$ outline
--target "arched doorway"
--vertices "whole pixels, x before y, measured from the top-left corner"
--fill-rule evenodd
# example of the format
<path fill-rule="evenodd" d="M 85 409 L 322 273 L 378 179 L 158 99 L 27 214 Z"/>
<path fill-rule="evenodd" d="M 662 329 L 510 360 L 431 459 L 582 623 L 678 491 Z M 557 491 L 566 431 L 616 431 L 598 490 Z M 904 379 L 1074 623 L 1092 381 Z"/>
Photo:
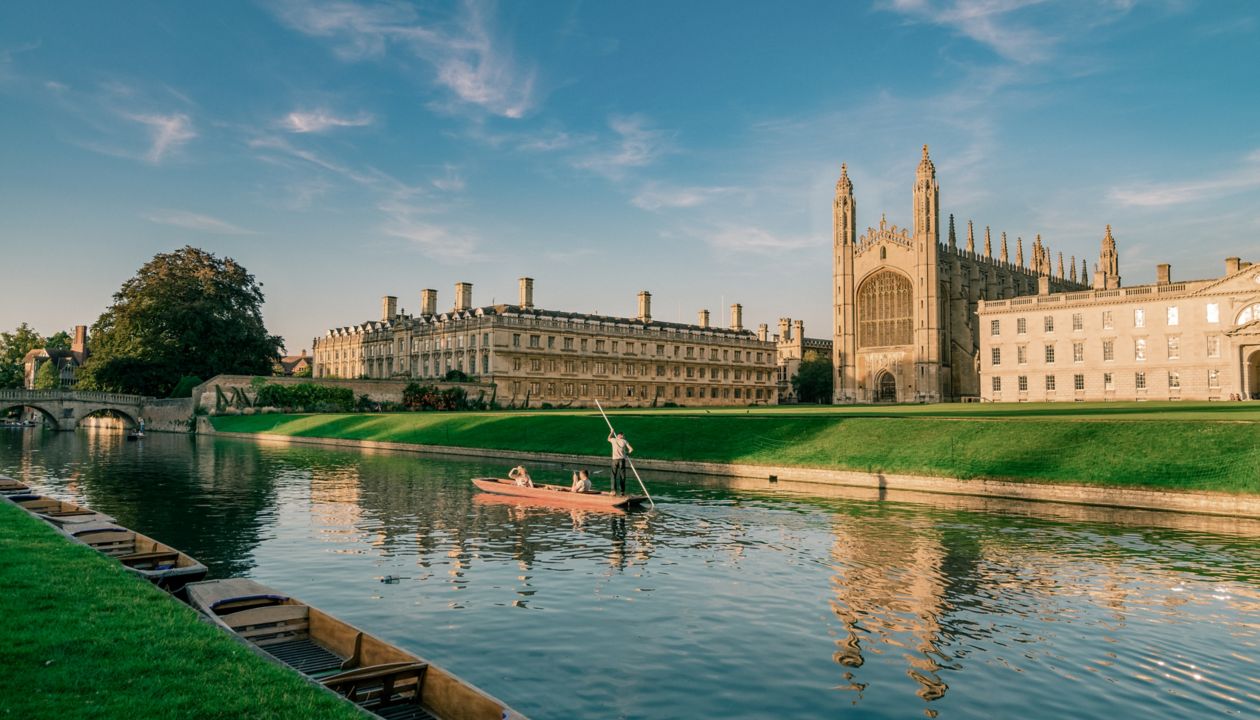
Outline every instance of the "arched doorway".
<path fill-rule="evenodd" d="M 1251 399 L 1260 399 L 1260 348 L 1250 353 L 1245 362 L 1244 370 L 1245 376 L 1244 386 Z"/>
<path fill-rule="evenodd" d="M 893 375 L 887 371 L 883 371 L 876 377 L 876 402 L 896 402 L 897 398 L 896 385 L 896 381 Z"/>

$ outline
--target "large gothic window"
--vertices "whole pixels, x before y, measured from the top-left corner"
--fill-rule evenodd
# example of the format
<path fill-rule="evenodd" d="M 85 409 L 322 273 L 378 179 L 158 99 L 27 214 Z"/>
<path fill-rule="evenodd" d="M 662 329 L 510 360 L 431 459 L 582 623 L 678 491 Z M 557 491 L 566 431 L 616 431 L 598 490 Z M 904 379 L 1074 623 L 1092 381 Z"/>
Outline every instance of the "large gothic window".
<path fill-rule="evenodd" d="M 901 274 L 886 270 L 878 272 L 862 283 L 857 295 L 857 311 L 859 331 L 858 347 L 874 347 L 913 344 L 913 302 L 911 282 Z"/>

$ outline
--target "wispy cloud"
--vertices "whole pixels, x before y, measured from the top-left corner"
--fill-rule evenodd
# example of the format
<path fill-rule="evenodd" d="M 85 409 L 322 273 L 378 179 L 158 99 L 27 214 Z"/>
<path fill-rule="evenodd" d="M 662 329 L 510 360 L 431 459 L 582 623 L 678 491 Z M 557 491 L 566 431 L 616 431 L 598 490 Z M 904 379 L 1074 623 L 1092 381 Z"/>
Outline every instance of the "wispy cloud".
<path fill-rule="evenodd" d="M 1151 183 L 1112 188 L 1108 194 L 1110 199 L 1122 205 L 1133 207 L 1154 207 L 1192 203 L 1234 193 L 1260 188 L 1260 149 L 1247 154 L 1239 166 L 1211 176 L 1190 181 L 1174 183 Z"/>
<path fill-rule="evenodd" d="M 176 151 L 189 141 L 197 136 L 190 117 L 183 113 L 175 113 L 167 115 L 155 114 L 135 114 L 127 113 L 123 116 L 130 120 L 143 124 L 148 129 L 150 136 L 150 145 L 148 151 L 143 156 L 145 160 L 153 164 L 158 164 L 170 153 Z"/>
<path fill-rule="evenodd" d="M 336 128 L 345 127 L 360 127 L 369 125 L 374 122 L 373 115 L 366 113 L 361 113 L 352 117 L 339 117 L 326 110 L 319 109 L 310 111 L 295 111 L 288 114 L 280 123 L 283 128 L 296 133 L 317 133 Z"/>
<path fill-rule="evenodd" d="M 338 57 L 351 61 L 382 57 L 395 47 L 431 66 L 434 82 L 451 92 L 460 103 L 481 108 L 493 114 L 510 118 L 521 118 L 535 106 L 536 70 L 522 66 L 512 57 L 505 40 L 492 33 L 488 6 L 476 0 L 466 0 L 456 18 L 425 20 L 412 6 L 392 1 L 365 5 L 335 0 L 311 3 L 284 2 L 276 9 L 279 18 L 294 29 L 310 36 L 330 40 Z"/>
<path fill-rule="evenodd" d="M 249 230 L 219 219 L 209 216 L 186 211 L 165 209 L 142 215 L 144 219 L 154 223 L 168 225 L 201 232 L 228 235 L 248 235 L 257 234 L 256 231 Z"/>
<path fill-rule="evenodd" d="M 1034 63 L 1048 60 L 1056 40 L 1043 31 L 1016 23 L 1011 16 L 1018 11 L 1045 0 L 947 0 L 940 2 L 933 0 L 891 0 L 883 4 L 883 8 L 903 15 L 911 21 L 946 26 L 955 32 L 989 48 L 1006 59 L 1021 63 Z"/>
<path fill-rule="evenodd" d="M 704 239 L 711 248 L 722 251 L 766 255 L 774 255 L 787 251 L 820 246 L 824 242 L 817 238 L 776 234 L 759 227 L 730 225 L 720 227 L 713 231 L 703 234 Z"/>
<path fill-rule="evenodd" d="M 717 197 L 733 193 L 733 188 L 721 187 L 668 187 L 653 183 L 649 183 L 638 192 L 631 200 L 632 204 L 645 210 L 654 211 L 665 209 L 690 208 L 702 205 Z"/>
<path fill-rule="evenodd" d="M 622 179 L 628 170 L 647 166 L 670 149 L 669 140 L 665 132 L 649 127 L 649 121 L 641 115 L 613 116 L 608 123 L 615 136 L 610 143 L 603 147 L 576 159 L 575 167 L 587 170 L 614 180 Z"/>
<path fill-rule="evenodd" d="M 433 186 L 440 190 L 451 193 L 464 191 L 466 185 L 465 181 L 455 166 L 448 164 L 444 166 L 444 175 L 431 181 Z"/>
<path fill-rule="evenodd" d="M 435 208 L 414 202 L 407 192 L 394 193 L 377 204 L 386 218 L 380 229 L 385 235 L 405 240 L 414 245 L 425 254 L 438 260 L 467 262 L 476 259 L 480 238 L 475 231 L 441 223 L 433 217 Z"/>

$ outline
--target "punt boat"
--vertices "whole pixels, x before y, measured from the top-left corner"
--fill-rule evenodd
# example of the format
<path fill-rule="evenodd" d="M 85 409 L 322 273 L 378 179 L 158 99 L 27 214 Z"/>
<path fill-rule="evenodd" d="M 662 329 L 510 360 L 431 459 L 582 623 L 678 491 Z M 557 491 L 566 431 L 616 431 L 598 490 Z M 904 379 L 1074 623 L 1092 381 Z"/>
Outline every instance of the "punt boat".
<path fill-rule="evenodd" d="M 496 478 L 473 478 L 472 483 L 481 490 L 497 494 L 536 499 L 542 502 L 597 509 L 620 508 L 630 508 L 647 502 L 648 497 L 636 495 L 617 495 L 610 492 L 593 491 L 589 492 L 575 492 L 569 487 L 536 483 L 531 487 L 518 485 L 512 480 Z"/>
<path fill-rule="evenodd" d="M 518 713 L 485 692 L 417 656 L 385 642 L 296 599 L 248 579 L 239 578 L 191 583 L 186 588 L 189 603 L 221 626 L 275 659 L 368 711 L 390 720 L 435 719 L 442 720 L 525 720 Z"/>
<path fill-rule="evenodd" d="M 8 500 L 42 519 L 59 526 L 89 522 L 110 523 L 115 522 L 112 517 L 73 503 L 37 494 L 14 494 L 6 496 Z"/>
<path fill-rule="evenodd" d="M 30 487 L 24 483 L 9 477 L 0 475 L 0 494 L 10 494 L 15 493 L 24 494 L 30 492 Z"/>
<path fill-rule="evenodd" d="M 146 536 L 116 524 L 95 522 L 62 526 L 61 531 L 73 539 L 119 561 L 124 567 L 154 583 L 158 587 L 173 593 L 180 591 L 187 583 L 202 580 L 207 573 L 207 567 L 186 554 Z"/>

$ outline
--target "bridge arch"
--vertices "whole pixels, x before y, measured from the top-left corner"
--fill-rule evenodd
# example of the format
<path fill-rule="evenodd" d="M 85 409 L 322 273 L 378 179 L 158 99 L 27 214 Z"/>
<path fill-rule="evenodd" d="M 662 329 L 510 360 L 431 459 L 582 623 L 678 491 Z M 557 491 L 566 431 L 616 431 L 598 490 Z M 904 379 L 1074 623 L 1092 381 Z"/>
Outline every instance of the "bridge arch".
<path fill-rule="evenodd" d="M 0 401 L 0 417 L 13 408 L 24 408 L 38 411 L 42 416 L 44 420 L 50 424 L 55 429 L 59 429 L 60 425 L 55 414 L 51 412 L 47 409 L 34 404 L 23 402 L 10 402 Z"/>
<path fill-rule="evenodd" d="M 91 417 L 98 417 L 111 415 L 121 417 L 124 424 L 124 428 L 135 428 L 139 426 L 138 418 L 133 414 L 121 409 L 114 407 L 102 406 L 90 410 L 78 416 L 77 422 L 81 423 Z"/>

